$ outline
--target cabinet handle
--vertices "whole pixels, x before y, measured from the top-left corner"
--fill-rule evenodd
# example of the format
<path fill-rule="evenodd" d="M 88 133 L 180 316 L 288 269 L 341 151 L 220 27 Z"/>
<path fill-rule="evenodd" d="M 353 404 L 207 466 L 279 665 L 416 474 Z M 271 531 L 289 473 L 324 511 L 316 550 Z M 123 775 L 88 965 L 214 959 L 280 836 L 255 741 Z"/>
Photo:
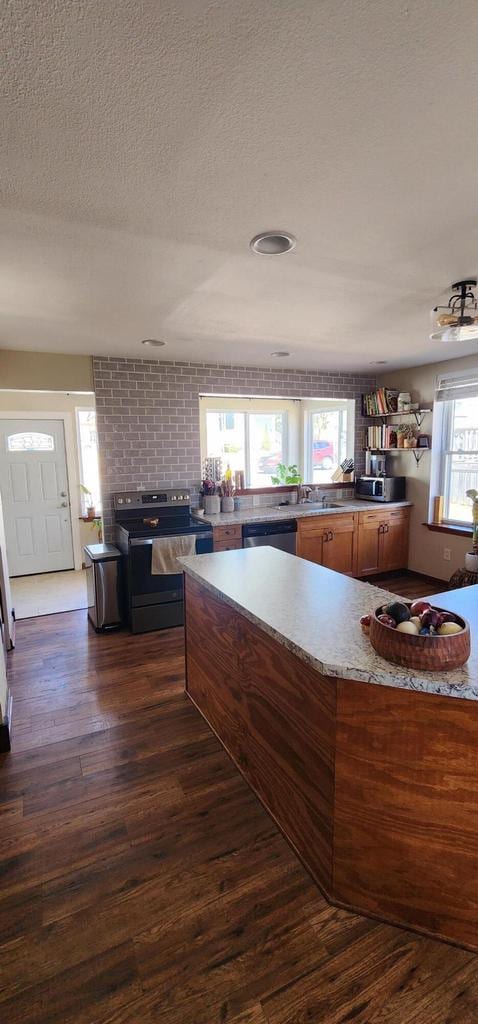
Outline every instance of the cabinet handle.
<path fill-rule="evenodd" d="M 323 535 L 323 541 L 326 542 L 329 540 L 329 532 L 327 531 L 325 531 Z"/>
<path fill-rule="evenodd" d="M 329 531 L 329 540 L 332 541 L 333 541 L 334 536 L 333 531 Z"/>

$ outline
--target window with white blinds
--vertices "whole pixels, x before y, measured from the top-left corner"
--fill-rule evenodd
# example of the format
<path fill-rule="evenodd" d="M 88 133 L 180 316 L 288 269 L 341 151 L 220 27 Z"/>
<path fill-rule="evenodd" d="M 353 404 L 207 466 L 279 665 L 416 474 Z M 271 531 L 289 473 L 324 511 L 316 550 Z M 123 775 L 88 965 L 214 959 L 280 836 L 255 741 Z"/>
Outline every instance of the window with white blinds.
<path fill-rule="evenodd" d="M 444 520 L 450 524 L 471 525 L 472 519 L 472 503 L 466 492 L 470 489 L 478 489 L 478 370 L 471 370 L 464 374 L 446 375 L 438 378 L 436 400 L 442 403 L 442 432 L 440 462 L 440 490 L 444 497 Z"/>
<path fill-rule="evenodd" d="M 437 380 L 436 400 L 441 402 L 464 398 L 478 398 L 478 369 L 468 371 L 466 374 L 454 374 L 439 376 Z"/>

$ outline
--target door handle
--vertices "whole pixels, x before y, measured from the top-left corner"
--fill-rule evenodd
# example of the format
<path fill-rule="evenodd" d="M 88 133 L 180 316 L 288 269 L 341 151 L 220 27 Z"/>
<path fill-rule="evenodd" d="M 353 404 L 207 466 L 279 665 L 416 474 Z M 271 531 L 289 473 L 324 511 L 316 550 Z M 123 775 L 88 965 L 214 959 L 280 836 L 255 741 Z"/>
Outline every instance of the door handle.
<path fill-rule="evenodd" d="M 63 508 L 67 508 L 68 507 L 68 503 L 67 501 L 63 501 L 59 507 Z"/>
<path fill-rule="evenodd" d="M 62 498 L 66 498 L 67 496 L 67 492 L 62 491 L 61 493 L 60 491 L 60 495 Z"/>

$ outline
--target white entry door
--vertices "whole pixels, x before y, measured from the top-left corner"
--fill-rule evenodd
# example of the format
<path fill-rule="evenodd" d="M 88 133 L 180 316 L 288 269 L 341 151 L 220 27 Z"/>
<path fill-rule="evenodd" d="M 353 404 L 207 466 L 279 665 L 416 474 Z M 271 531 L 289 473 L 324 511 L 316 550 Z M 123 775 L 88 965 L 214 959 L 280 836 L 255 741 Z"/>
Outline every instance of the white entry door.
<path fill-rule="evenodd" d="M 59 420 L 0 420 L 0 488 L 2 495 L 8 560 L 10 577 L 74 568 L 70 505 L 63 422 Z"/>

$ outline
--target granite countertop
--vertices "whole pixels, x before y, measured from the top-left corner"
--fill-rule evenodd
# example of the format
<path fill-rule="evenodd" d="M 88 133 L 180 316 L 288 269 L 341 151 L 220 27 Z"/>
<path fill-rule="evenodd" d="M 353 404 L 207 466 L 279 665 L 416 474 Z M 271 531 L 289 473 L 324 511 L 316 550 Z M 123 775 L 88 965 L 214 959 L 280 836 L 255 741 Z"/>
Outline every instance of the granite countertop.
<path fill-rule="evenodd" d="M 189 575 L 324 675 L 478 701 L 478 654 L 473 651 L 467 664 L 460 669 L 439 674 L 402 668 L 391 664 L 378 656 L 360 627 L 360 617 L 397 596 L 383 590 L 271 547 L 262 547 L 188 557 L 179 559 Z M 453 598 L 451 593 L 448 608 L 454 611 Z"/>
<path fill-rule="evenodd" d="M 345 512 L 357 512 L 371 510 L 391 509 L 410 506 L 412 502 L 404 501 L 382 503 L 370 501 L 350 499 L 344 499 L 339 501 L 340 508 L 324 508 L 305 504 L 285 505 L 280 507 L 274 506 L 256 506 L 235 511 L 230 513 L 206 514 L 199 510 L 192 511 L 193 517 L 215 526 L 241 525 L 253 522 L 272 522 L 309 516 L 341 514 Z"/>

